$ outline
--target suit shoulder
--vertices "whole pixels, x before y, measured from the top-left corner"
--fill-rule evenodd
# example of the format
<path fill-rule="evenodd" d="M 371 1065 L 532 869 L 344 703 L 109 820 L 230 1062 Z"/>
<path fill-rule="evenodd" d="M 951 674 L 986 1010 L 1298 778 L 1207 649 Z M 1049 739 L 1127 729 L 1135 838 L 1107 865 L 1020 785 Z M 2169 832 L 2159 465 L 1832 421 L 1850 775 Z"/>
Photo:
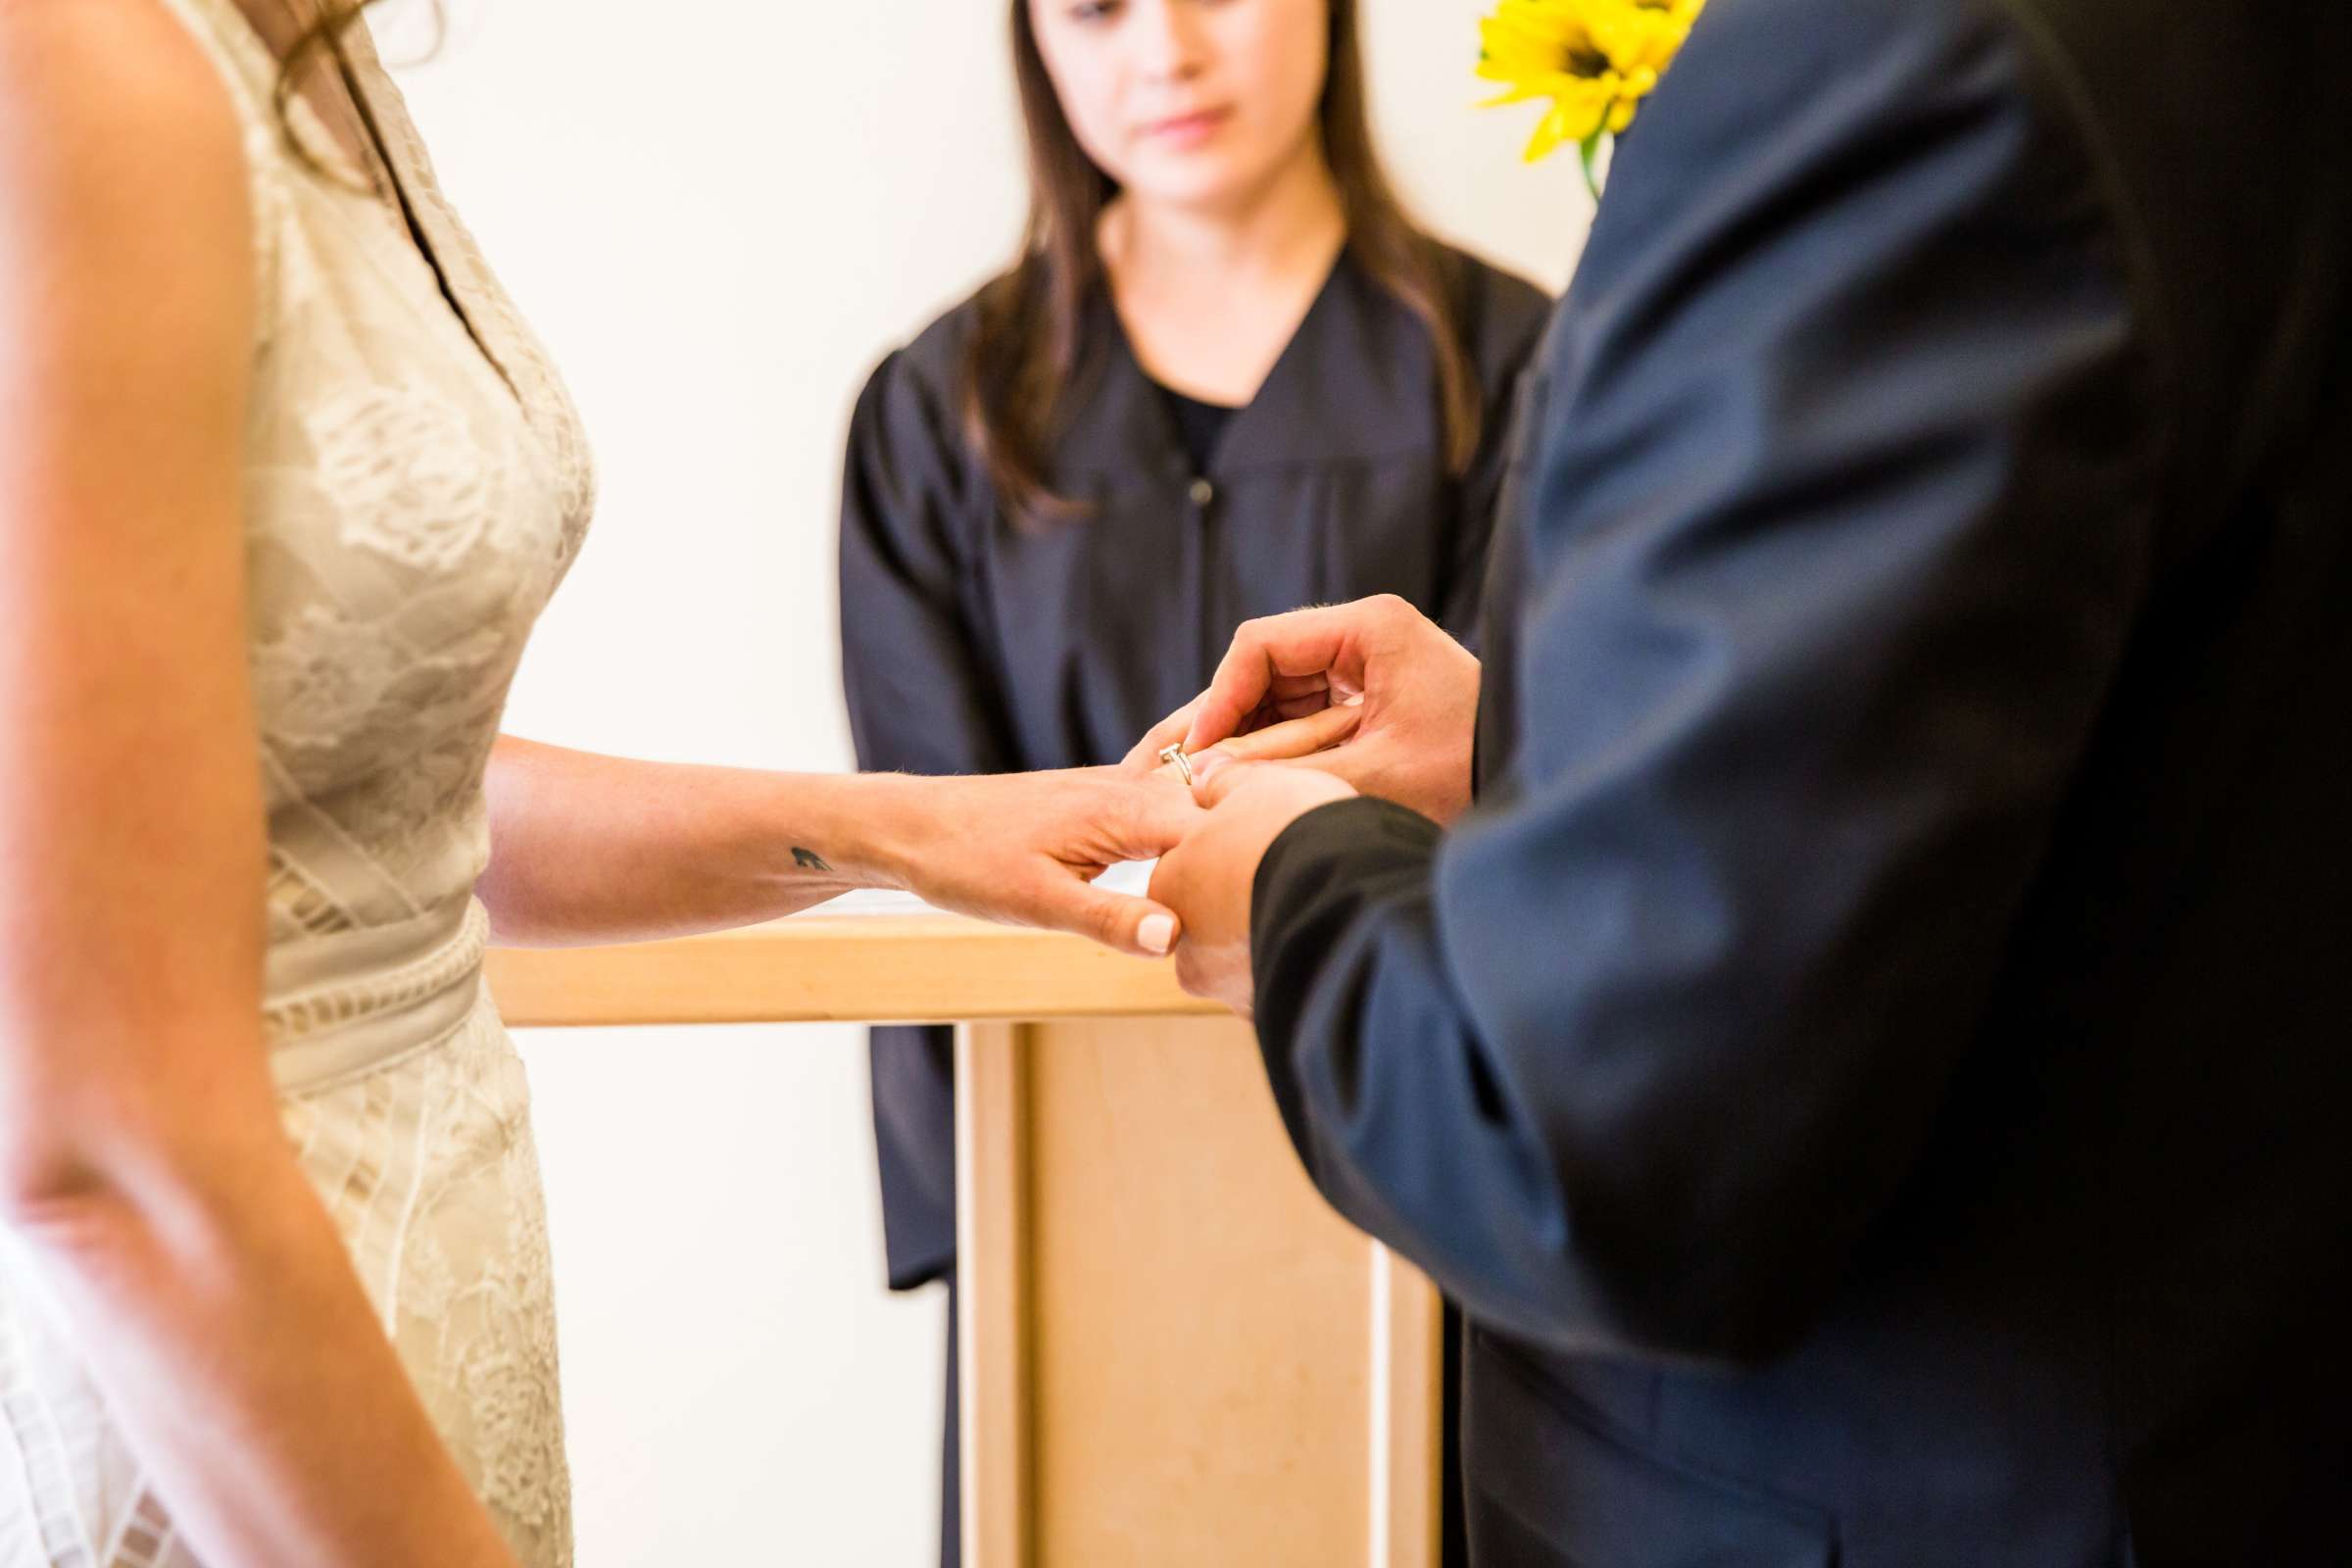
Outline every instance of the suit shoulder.
<path fill-rule="evenodd" d="M 1906 172 L 1919 173 L 1917 201 L 1945 210 L 2029 203 L 2044 213 L 2104 207 L 2108 198 L 2080 101 L 2069 91 L 2032 0 L 1712 0 L 1621 146 L 1575 290 L 1586 295 L 1595 272 L 1607 277 L 1663 234 L 1690 232 L 1696 214 L 1725 213 L 1725 242 L 1746 247 L 1756 224 L 1844 200 L 1859 201 Z"/>

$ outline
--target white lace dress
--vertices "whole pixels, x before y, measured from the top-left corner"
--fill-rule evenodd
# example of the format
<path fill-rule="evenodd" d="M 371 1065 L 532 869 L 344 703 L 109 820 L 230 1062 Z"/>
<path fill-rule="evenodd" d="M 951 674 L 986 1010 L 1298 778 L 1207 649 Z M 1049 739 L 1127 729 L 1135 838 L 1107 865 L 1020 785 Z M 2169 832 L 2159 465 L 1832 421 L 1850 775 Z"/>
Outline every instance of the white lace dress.
<path fill-rule="evenodd" d="M 487 921 L 471 891 L 488 858 L 482 774 L 525 637 L 579 546 L 592 499 L 586 452 L 568 398 L 440 195 L 401 101 L 362 35 L 354 59 L 430 263 L 381 201 L 316 176 L 286 151 L 270 105 L 275 65 L 231 0 L 167 0 L 220 65 L 247 123 L 261 273 L 249 463 L 250 644 L 271 831 L 267 1023 L 287 1127 L 442 1434 L 526 1565 L 555 1568 L 572 1557 L 546 1226 L 523 1072 L 479 977 Z M 29 1278 L 0 1258 L 0 1568 L 196 1568 Z M 314 118 L 307 141 L 334 146 Z"/>

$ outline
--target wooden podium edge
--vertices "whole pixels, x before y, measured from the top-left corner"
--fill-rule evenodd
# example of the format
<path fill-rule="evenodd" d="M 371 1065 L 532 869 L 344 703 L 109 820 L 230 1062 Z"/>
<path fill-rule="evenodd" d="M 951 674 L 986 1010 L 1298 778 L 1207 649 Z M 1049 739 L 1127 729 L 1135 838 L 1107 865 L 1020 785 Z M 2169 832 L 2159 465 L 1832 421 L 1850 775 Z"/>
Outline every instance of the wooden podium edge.
<path fill-rule="evenodd" d="M 1373 1515 L 1371 1568 L 1439 1568 L 1442 1552 L 1444 1318 L 1442 1299 L 1427 1279 L 1409 1263 L 1375 1241 L 1370 1244 L 1374 1335 L 1370 1416 Z"/>
<path fill-rule="evenodd" d="M 602 948 L 493 950 L 486 968 L 502 1016 L 512 1028 L 735 1023 L 849 1022 L 903 1023 L 1067 1017 L 1214 1016 L 1224 1009 L 1186 996 L 1176 984 L 1172 963 L 1132 958 L 1067 934 L 991 926 L 952 915 L 808 915 L 713 936 Z"/>
<path fill-rule="evenodd" d="M 961 1471 L 959 1530 L 965 1568 L 1028 1568 L 1033 1559 L 1033 1396 L 1027 1353 L 1028 1091 L 1021 1026 L 1007 1023 L 966 1023 L 957 1027 L 956 1050 L 958 1284 L 959 1440 Z M 997 1135 L 983 1139 L 975 1131 L 985 1125 Z"/>

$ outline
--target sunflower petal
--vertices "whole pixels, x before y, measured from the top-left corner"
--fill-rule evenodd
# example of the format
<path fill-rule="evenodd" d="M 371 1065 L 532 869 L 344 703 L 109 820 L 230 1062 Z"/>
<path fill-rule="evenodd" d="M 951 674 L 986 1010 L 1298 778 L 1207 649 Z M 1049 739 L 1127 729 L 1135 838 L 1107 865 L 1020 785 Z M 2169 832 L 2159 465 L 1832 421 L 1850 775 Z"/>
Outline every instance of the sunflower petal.
<path fill-rule="evenodd" d="M 1475 74 L 1504 90 L 1481 102 L 1481 108 L 1548 101 L 1548 106 L 1530 137 L 1526 158 L 1537 162 L 1572 142 L 1583 147 L 1590 167 L 1598 138 L 1627 129 L 1687 38 L 1706 0 L 1497 0 L 1494 13 L 1480 20 L 1481 53 Z"/>

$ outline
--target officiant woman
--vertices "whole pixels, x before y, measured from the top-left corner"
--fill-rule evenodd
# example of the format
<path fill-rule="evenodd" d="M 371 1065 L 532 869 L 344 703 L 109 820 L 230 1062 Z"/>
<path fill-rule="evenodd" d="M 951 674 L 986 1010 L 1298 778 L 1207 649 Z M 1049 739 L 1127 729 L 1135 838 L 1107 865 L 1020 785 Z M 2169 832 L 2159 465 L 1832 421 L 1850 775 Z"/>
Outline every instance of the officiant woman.
<path fill-rule="evenodd" d="M 938 775 L 1116 762 L 1145 729 L 1203 687 L 1241 621 L 1307 604 L 1394 592 L 1463 636 L 1473 634 L 1510 394 L 1549 305 L 1540 290 L 1428 237 L 1399 207 L 1374 155 L 1354 0 L 1013 0 L 1009 24 L 1033 187 L 1028 226 L 1013 266 L 884 362 L 859 400 L 849 441 L 841 545 L 843 652 L 849 707 L 861 766 Z M 952 1077 L 947 1030 L 881 1029 L 873 1042 L 873 1085 L 892 1286 L 955 1280 Z M 944 1557 L 955 1560 L 954 1366 L 950 1364 Z"/>

